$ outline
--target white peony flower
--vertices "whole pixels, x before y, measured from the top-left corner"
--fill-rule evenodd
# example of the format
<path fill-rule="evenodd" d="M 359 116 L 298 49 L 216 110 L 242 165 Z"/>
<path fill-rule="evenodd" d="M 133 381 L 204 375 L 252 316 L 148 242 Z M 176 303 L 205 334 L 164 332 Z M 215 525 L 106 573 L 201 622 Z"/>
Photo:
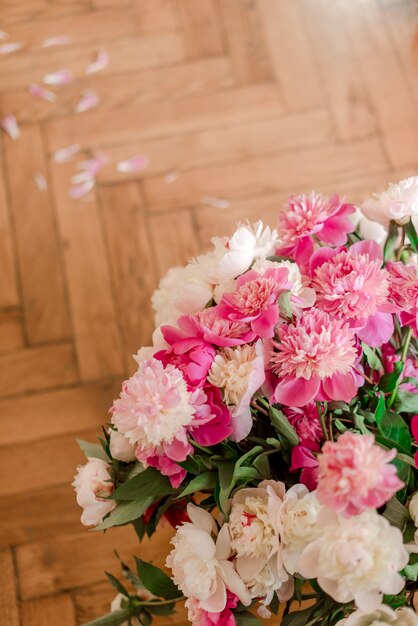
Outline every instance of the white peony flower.
<path fill-rule="evenodd" d="M 413 494 L 408 506 L 411 517 L 414 522 L 415 526 L 418 526 L 418 491 Z"/>
<path fill-rule="evenodd" d="M 402 533 L 374 510 L 369 510 L 359 515 L 347 518 L 324 508 L 319 512 L 318 521 L 323 533 L 304 549 L 299 560 L 299 571 L 306 579 L 317 578 L 321 588 L 339 603 L 347 603 L 354 599 L 357 607 L 364 611 L 373 612 L 380 606 L 383 594 L 398 594 L 406 584 L 399 572 L 408 562 L 409 556 L 403 544 Z"/>
<path fill-rule="evenodd" d="M 265 375 L 263 343 L 260 339 L 254 346 L 245 345 L 232 348 L 226 347 L 216 355 L 209 371 L 208 380 L 211 384 L 222 389 L 224 400 L 228 405 L 234 407 L 231 412 L 233 431 L 231 438 L 236 441 L 240 441 L 248 435 L 252 426 L 252 419 L 250 407 L 251 400 L 254 394 L 264 383 Z"/>
<path fill-rule="evenodd" d="M 149 359 L 153 358 L 156 352 L 167 349 L 169 346 L 165 340 L 162 333 L 160 325 L 154 331 L 152 337 L 152 346 L 148 346 L 139 348 L 138 352 L 132 356 L 134 360 L 138 365 L 142 362 Z"/>
<path fill-rule="evenodd" d="M 359 208 L 356 208 L 356 212 L 350 216 L 351 220 L 358 229 L 360 236 L 364 239 L 376 241 L 381 246 L 384 244 L 388 234 L 387 227 L 376 221 L 372 221 L 365 216 Z"/>
<path fill-rule="evenodd" d="M 125 462 L 130 462 L 135 460 L 135 446 L 131 444 L 129 440 L 126 436 L 121 433 L 112 429 L 109 430 L 110 440 L 109 446 L 110 448 L 110 452 L 113 458 Z"/>
<path fill-rule="evenodd" d="M 252 598 L 265 596 L 267 605 L 272 597 L 275 590 L 283 601 L 293 594 L 293 580 L 285 570 L 282 563 L 279 530 L 278 526 L 279 512 L 285 490 L 284 484 L 277 481 L 267 480 L 261 482 L 258 488 L 245 488 L 236 492 L 231 502 L 231 510 L 228 523 L 222 528 L 227 528 L 230 549 L 235 558 L 237 572 L 248 587 Z"/>
<path fill-rule="evenodd" d="M 315 492 L 309 492 L 305 485 L 297 484 L 290 488 L 286 493 L 283 499 L 283 503 L 279 514 L 281 539 L 283 544 L 282 556 L 284 565 L 287 571 L 292 574 L 298 571 L 298 563 L 300 555 L 306 546 L 320 535 L 322 530 L 318 523 L 318 516 L 321 506 L 316 497 Z"/>
<path fill-rule="evenodd" d="M 394 610 L 390 607 L 382 604 L 377 610 L 371 613 L 367 613 L 360 610 L 355 611 L 347 617 L 337 622 L 336 626 L 418 626 L 418 618 L 414 610 L 408 607 L 402 607 Z"/>
<path fill-rule="evenodd" d="M 243 604 L 249 605 L 251 601 L 244 584 L 235 570 L 233 564 L 228 560 L 229 554 L 229 547 L 223 530 L 218 534 L 216 523 L 209 513 L 189 502 L 186 509 L 192 522 L 186 522 L 177 528 L 177 532 L 171 542 L 174 547 L 167 558 L 166 564 L 172 571 L 172 577 L 174 582 L 187 598 L 193 597 L 198 600 L 202 609 L 215 613 L 220 612 L 226 607 L 226 589 L 237 595 Z"/>
<path fill-rule="evenodd" d="M 114 491 L 114 484 L 109 473 L 109 464 L 100 459 L 93 458 L 89 458 L 87 463 L 83 466 L 79 466 L 77 475 L 75 477 L 72 485 L 75 489 L 77 496 L 77 503 L 84 509 L 81 518 L 81 523 L 88 526 L 100 524 L 105 516 L 116 507 L 116 501 L 105 499 Z"/>
<path fill-rule="evenodd" d="M 152 296 L 152 306 L 155 313 L 155 322 L 157 326 L 164 324 L 174 324 L 182 314 L 193 314 L 204 308 L 207 303 L 213 298 L 213 288 L 209 281 L 205 279 L 200 267 L 195 263 L 190 263 L 185 267 L 177 267 L 171 268 L 161 280 L 157 289 Z"/>
<path fill-rule="evenodd" d="M 191 396 L 181 371 L 169 363 L 166 367 L 155 358 L 140 362 L 138 370 L 131 378 L 124 382 L 120 396 L 114 403 L 112 409 L 112 422 L 120 433 L 124 434 L 134 446 L 138 445 L 145 450 L 149 446 L 157 447 L 161 444 L 171 444 L 178 435 L 184 440 L 184 429 L 193 419 L 195 410 L 191 403 Z"/>
<path fill-rule="evenodd" d="M 278 241 L 278 236 L 276 231 L 266 227 L 260 221 L 252 225 L 239 225 L 234 234 L 229 238 L 212 238 L 214 249 L 207 254 L 198 256 L 194 261 L 201 271 L 204 278 L 214 285 L 221 285 L 237 277 L 247 271 L 256 258 L 262 258 L 274 254 Z"/>
<path fill-rule="evenodd" d="M 390 220 L 394 220 L 399 224 L 404 224 L 408 222 L 410 218 L 418 218 L 418 175 L 401 180 L 398 184 L 389 184 L 388 189 L 380 194 L 376 194 L 372 197 L 363 202 L 362 209 L 363 213 L 368 219 L 386 226 Z"/>

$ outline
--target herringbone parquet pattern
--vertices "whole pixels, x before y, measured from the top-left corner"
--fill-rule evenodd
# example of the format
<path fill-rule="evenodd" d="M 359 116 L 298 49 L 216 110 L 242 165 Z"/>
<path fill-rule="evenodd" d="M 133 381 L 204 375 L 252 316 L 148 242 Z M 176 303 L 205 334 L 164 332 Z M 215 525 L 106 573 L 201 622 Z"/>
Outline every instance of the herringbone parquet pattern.
<path fill-rule="evenodd" d="M 230 232 L 236 220 L 262 218 L 274 225 L 276 211 L 290 191 L 344 192 L 353 202 L 416 170 L 418 163 L 418 39 L 416 5 L 414 1 L 387 0 L 1 0 L 0 26 L 25 48 L 0 57 L 0 105 L 2 116 L 13 111 L 21 128 L 20 140 L 1 136 L 0 219 L 0 543 L 0 623 L 9 626 L 74 626 L 107 611 L 113 593 L 103 578 L 103 570 L 118 571 L 113 547 L 126 559 L 133 552 L 162 562 L 170 531 L 162 528 L 157 540 L 139 547 L 129 527 L 99 535 L 82 528 L 70 483 L 77 463 L 83 461 L 74 439 L 95 437 L 122 379 L 133 370 L 130 355 L 149 340 L 152 328 L 149 297 L 160 276 L 206 247 L 212 235 Z M 82 200 L 71 200 L 68 191 L 76 162 L 90 157 L 93 151 L 102 151 L 110 161 L 100 172 L 95 189 Z M 26 89 L 46 72 L 68 67 L 77 77 L 72 84 L 55 89 L 60 97 L 52 103 L 33 98 Z M 116 171 L 115 163 L 139 153 L 148 156 L 149 168 L 137 174 Z M 73 108 L 84 88 L 93 88 L 102 99 L 97 109 L 76 115 Z M 83 71 L 101 47 L 107 50 L 111 63 L 101 72 L 87 77 Z M 76 142 L 82 147 L 74 163 L 58 164 L 50 157 L 55 151 Z M 61 47 L 41 48 L 41 41 L 54 35 L 69 35 L 74 43 Z M 33 182 L 37 173 L 46 177 L 47 189 L 39 189 Z M 162 623 L 185 624 L 184 614 Z"/>

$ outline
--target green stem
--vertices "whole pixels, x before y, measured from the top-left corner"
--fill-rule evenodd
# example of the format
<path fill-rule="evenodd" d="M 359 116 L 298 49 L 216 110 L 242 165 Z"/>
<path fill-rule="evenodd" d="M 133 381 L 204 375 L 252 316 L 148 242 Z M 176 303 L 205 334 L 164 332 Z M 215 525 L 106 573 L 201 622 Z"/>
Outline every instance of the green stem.
<path fill-rule="evenodd" d="M 400 261 L 402 253 L 404 248 L 405 242 L 405 235 L 406 233 L 405 226 L 402 226 L 401 235 L 401 241 L 398 249 L 397 250 L 396 257 L 396 261 Z"/>
<path fill-rule="evenodd" d="M 322 409 L 321 403 L 320 402 L 316 402 L 317 410 L 322 430 L 325 440 L 329 440 L 329 436 L 327 430 L 325 422 L 325 414 Z"/>
<path fill-rule="evenodd" d="M 143 607 L 144 606 L 162 606 L 167 605 L 178 602 L 182 600 L 184 600 L 184 596 L 168 600 L 160 601 L 156 602 L 148 601 L 140 602 L 139 606 Z"/>
<path fill-rule="evenodd" d="M 406 358 L 409 346 L 412 336 L 412 328 L 408 327 L 402 349 L 400 362 L 404 365 Z M 399 384 L 402 379 L 402 373 L 397 381 L 394 389 L 392 392 L 388 402 L 388 409 L 392 406 L 397 394 Z"/>
<path fill-rule="evenodd" d="M 213 453 L 213 451 L 208 448 L 205 448 L 205 447 L 198 444 L 192 439 L 190 439 L 190 442 L 192 445 L 194 447 L 205 453 L 212 455 Z"/>

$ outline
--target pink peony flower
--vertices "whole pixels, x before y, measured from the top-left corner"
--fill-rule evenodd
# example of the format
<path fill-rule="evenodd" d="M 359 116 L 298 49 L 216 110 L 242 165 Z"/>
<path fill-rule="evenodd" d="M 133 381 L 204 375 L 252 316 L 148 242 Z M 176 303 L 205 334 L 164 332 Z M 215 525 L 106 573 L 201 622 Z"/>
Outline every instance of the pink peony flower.
<path fill-rule="evenodd" d="M 196 326 L 192 317 L 186 316 L 182 316 L 178 321 L 178 327 L 168 326 L 162 326 L 161 329 L 164 339 L 170 347 L 166 350 L 159 351 L 153 356 L 166 365 L 171 364 L 176 366 L 182 372 L 184 377 L 191 388 L 193 388 L 204 385 L 209 370 L 217 351 L 203 337 L 198 334 Z"/>
<path fill-rule="evenodd" d="M 219 314 L 217 306 L 205 309 L 195 315 L 195 323 L 198 331 L 205 340 L 211 344 L 220 347 L 230 347 L 249 343 L 254 340 L 255 334 L 247 323 L 237 322 L 222 318 Z"/>
<path fill-rule="evenodd" d="M 197 443 L 204 446 L 210 446 L 221 442 L 228 438 L 232 432 L 231 414 L 228 408 L 222 400 L 222 396 L 220 390 L 212 385 L 206 384 L 203 388 L 198 390 L 193 399 L 193 404 L 196 411 L 195 418 L 189 427 L 189 431 Z"/>
<path fill-rule="evenodd" d="M 192 597 L 187 599 L 185 605 L 188 610 L 188 618 L 192 625 L 193 626 L 235 626 L 236 624 L 235 617 L 231 609 L 235 609 L 239 601 L 238 597 L 227 590 L 227 599 L 225 607 L 221 612 L 217 613 L 209 612 L 200 608 L 200 604 L 197 599 Z"/>
<path fill-rule="evenodd" d="M 236 282 L 236 290 L 231 293 L 225 293 L 218 307 L 220 316 L 234 322 L 249 323 L 254 333 L 261 338 L 268 338 L 273 337 L 275 327 L 279 319 L 279 308 L 276 302 L 281 292 L 291 288 L 291 284 L 288 281 L 288 268 L 284 268 L 267 270 L 263 275 L 251 270 L 239 277 Z"/>
<path fill-rule="evenodd" d="M 389 289 L 389 297 L 400 309 L 398 316 L 402 325 L 406 325 L 411 327 L 415 336 L 418 337 L 418 267 L 415 265 L 405 265 L 400 262 L 389 262 L 385 265 L 390 274 Z"/>
<path fill-rule="evenodd" d="M 283 412 L 295 430 L 302 444 L 310 449 L 314 449 L 316 443 L 323 440 L 323 435 L 316 405 L 312 402 L 307 404 L 302 408 L 294 407 L 283 407 Z"/>
<path fill-rule="evenodd" d="M 389 285 L 388 281 L 389 275 L 387 271 L 381 268 L 383 260 L 382 249 L 373 241 L 362 241 L 352 245 L 348 251 L 344 249 L 340 251 L 327 248 L 322 248 L 313 254 L 310 263 L 313 278 L 312 285 L 316 292 L 316 307 L 327 312 L 334 317 L 346 320 L 357 333 L 359 337 L 369 345 L 376 347 L 389 340 L 393 333 L 394 328 L 391 312 L 393 308 L 388 303 Z"/>
<path fill-rule="evenodd" d="M 300 476 L 300 482 L 304 485 L 311 491 L 315 490 L 317 486 L 317 481 L 319 461 L 310 448 L 301 445 L 297 445 L 292 448 L 291 457 L 291 464 L 290 471 L 295 472 L 302 469 Z M 319 451 L 319 446 L 318 443 L 315 451 Z"/>
<path fill-rule="evenodd" d="M 375 444 L 374 435 L 360 435 L 346 430 L 335 443 L 329 441 L 324 444 L 319 459 L 319 466 L 317 496 L 319 501 L 324 505 L 335 511 L 340 512 L 347 517 L 360 514 L 369 508 L 376 509 L 388 501 L 405 484 L 397 477 L 396 468 L 391 462 L 396 457 L 396 449 L 387 451 Z"/>
<path fill-rule="evenodd" d="M 279 326 L 278 332 L 279 341 L 272 341 L 276 349 L 271 360 L 271 366 L 279 379 L 271 401 L 290 406 L 302 407 L 314 400 L 341 400 L 349 403 L 356 393 L 358 382 L 353 369 L 356 359 L 355 339 L 349 325 L 341 320 L 333 319 L 326 313 L 312 308 L 293 324 Z"/>
<path fill-rule="evenodd" d="M 355 212 L 355 207 L 339 199 L 338 195 L 334 195 L 330 198 L 317 193 L 313 192 L 309 196 L 303 195 L 296 196 L 292 195 L 279 214 L 278 221 L 278 231 L 280 243 L 277 253 L 294 258 L 301 266 L 306 266 L 314 249 L 313 235 L 322 241 L 333 246 L 346 244 L 347 238 L 347 233 L 351 232 L 356 228 L 348 216 Z"/>

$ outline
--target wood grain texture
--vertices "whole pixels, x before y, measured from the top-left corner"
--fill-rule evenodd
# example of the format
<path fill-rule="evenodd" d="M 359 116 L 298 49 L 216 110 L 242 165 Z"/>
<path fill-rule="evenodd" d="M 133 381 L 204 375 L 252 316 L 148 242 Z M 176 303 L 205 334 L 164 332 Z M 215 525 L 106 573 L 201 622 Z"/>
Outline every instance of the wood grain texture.
<path fill-rule="evenodd" d="M 12 626 L 76 626 L 107 612 L 115 593 L 104 577 L 103 570 L 119 574 L 113 547 L 127 560 L 134 554 L 163 565 L 172 529 L 164 527 L 153 540 L 140 545 L 128 526 L 101 535 L 83 528 L 71 483 L 78 464 L 84 462 L 75 437 L 94 441 L 124 378 L 132 374 L 136 366 L 131 356 L 142 344 L 149 345 L 153 326 L 150 295 L 166 271 L 209 249 L 211 237 L 231 234 L 237 222 L 262 220 L 273 227 L 289 194 L 316 191 L 342 194 L 355 204 L 402 178 L 418 173 L 418 26 L 415 0 L 138 0 L 4 0 L 0 4 L 0 28 L 25 46 L 13 54 L 0 54 L 0 118 L 13 111 L 20 125 L 21 137 L 14 142 L 1 131 L 0 144 L 0 550 L 0 621 Z M 71 178 L 99 151 L 109 160 L 98 174 L 92 191 L 79 201 L 70 197 Z M 58 98 L 52 103 L 34 98 L 28 91 L 29 84 L 41 84 L 44 74 L 67 67 L 75 77 L 69 85 L 52 87 Z M 85 88 L 95 89 L 101 101 L 95 109 L 77 115 L 74 108 Z M 143 154 L 149 163 L 141 171 L 119 171 L 118 162 Z M 58 164 L 53 153 L 76 142 L 81 148 L 71 163 Z M 85 74 L 100 49 L 108 51 L 109 63 L 99 73 Z M 184 608 L 173 616 L 160 618 L 155 626 L 187 626 Z M 43 48 L 44 38 L 67 34 L 73 39 L 67 45 Z M 43 173 L 49 186 L 43 193 L 33 183 L 34 173 Z M 265 623 L 280 624 L 280 616 Z"/>

